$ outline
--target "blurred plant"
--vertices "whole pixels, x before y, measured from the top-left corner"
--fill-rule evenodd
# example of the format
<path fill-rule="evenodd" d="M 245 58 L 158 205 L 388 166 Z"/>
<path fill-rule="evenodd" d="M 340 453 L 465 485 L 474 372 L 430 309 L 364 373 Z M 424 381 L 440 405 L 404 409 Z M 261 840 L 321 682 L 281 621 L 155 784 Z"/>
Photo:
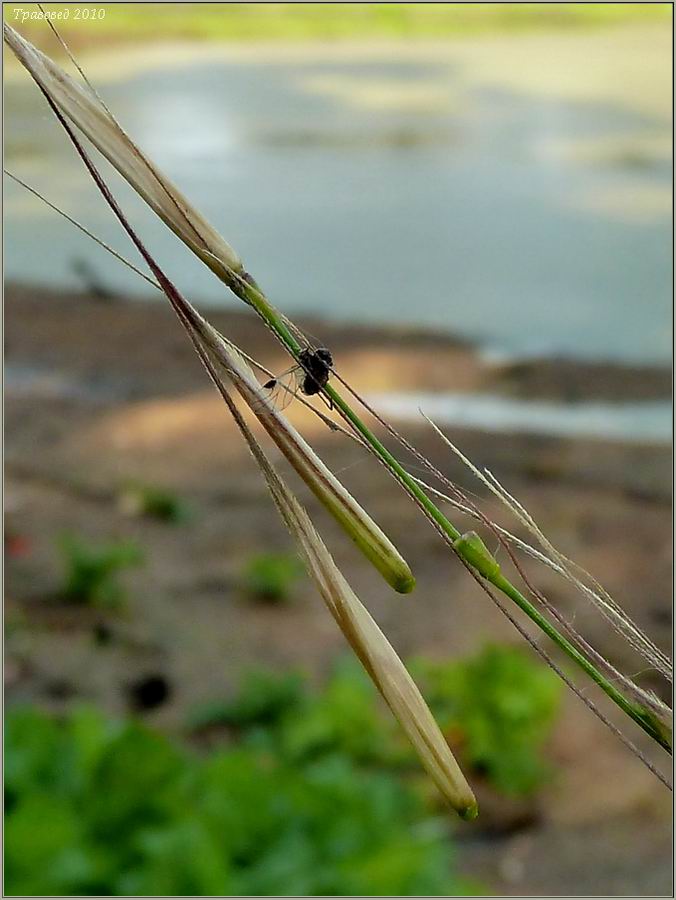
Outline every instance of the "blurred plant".
<path fill-rule="evenodd" d="M 404 759 L 408 765 L 413 759 L 410 748 L 390 718 L 384 715 L 375 690 L 359 664 L 353 658 L 345 658 L 335 667 L 325 686 L 319 691 L 306 690 L 302 704 L 281 718 L 277 737 L 278 745 L 290 760 L 310 760 L 337 753 L 361 763 L 390 766 Z"/>
<path fill-rule="evenodd" d="M 104 608 L 113 608 L 121 606 L 125 599 L 125 592 L 118 578 L 119 572 L 126 568 L 139 565 L 143 559 L 142 550 L 132 541 L 118 541 L 105 544 L 95 545 L 72 535 L 64 535 L 60 541 L 60 548 L 64 562 L 64 582 L 59 594 L 65 599 L 71 602 Z"/>
<path fill-rule="evenodd" d="M 467 660 L 439 663 L 419 660 L 415 666 L 435 716 L 453 745 L 458 747 L 464 762 L 486 777 L 495 788 L 507 794 L 531 794 L 551 776 L 551 770 L 542 757 L 542 748 L 551 730 L 559 705 L 561 683 L 551 670 L 535 662 L 518 648 L 490 645 L 475 657 Z"/>
<path fill-rule="evenodd" d="M 293 672 L 281 674 L 262 669 L 250 671 L 246 674 L 235 697 L 230 700 L 212 700 L 199 705 L 188 716 L 188 727 L 197 730 L 215 725 L 223 725 L 245 728 L 253 726 L 270 726 L 277 723 L 283 714 L 297 707 L 305 695 L 305 686 L 301 675 Z"/>
<path fill-rule="evenodd" d="M 186 502 L 174 493 L 168 490 L 147 485 L 133 484 L 127 486 L 121 494 L 120 503 L 121 508 L 130 515 L 144 516 L 173 524 L 182 524 L 190 518 L 190 509 Z"/>
<path fill-rule="evenodd" d="M 413 761 L 409 746 L 391 719 L 384 714 L 375 691 L 362 667 L 353 658 L 345 658 L 338 663 L 324 686 L 316 691 L 298 672 L 282 673 L 264 670 L 252 670 L 247 672 L 233 700 L 215 699 L 196 707 L 188 717 L 188 727 L 196 731 L 215 725 L 225 725 L 235 730 L 239 740 L 262 749 L 266 747 L 276 755 L 280 755 L 290 763 L 304 763 L 333 755 L 346 756 L 355 762 L 380 764 L 390 766 L 404 760 L 408 766 Z"/>
<path fill-rule="evenodd" d="M 249 595 L 261 601 L 273 603 L 283 603 L 288 601 L 292 594 L 292 588 L 304 572 L 304 568 L 298 558 L 294 554 L 271 553 L 262 553 L 251 557 L 244 568 L 243 575 L 243 586 Z"/>
<path fill-rule="evenodd" d="M 381 772 L 361 772 L 345 757 L 328 757 L 301 765 L 247 749 L 229 749 L 199 759 L 159 734 L 137 724 L 111 722 L 90 709 L 77 709 L 61 721 L 33 708 L 19 708 L 7 713 L 5 768 L 6 799 L 5 886 L 8 895 L 99 895 L 166 896 L 295 895 L 316 896 L 435 895 L 457 896 L 475 892 L 452 869 L 452 850 L 442 822 L 430 818 L 420 798 L 400 781 Z"/>
<path fill-rule="evenodd" d="M 464 764 L 483 776 L 496 791 L 509 795 L 529 795 L 537 791 L 553 773 L 543 755 L 543 746 L 550 733 L 559 708 L 560 682 L 548 668 L 533 660 L 517 648 L 491 645 L 468 659 L 439 662 L 421 659 L 412 663 L 434 715 L 450 743 L 460 752 Z M 338 662 L 323 688 L 315 690 L 296 673 L 277 674 L 263 670 L 248 672 L 233 700 L 214 700 L 197 708 L 189 718 L 189 728 L 198 729 L 215 724 L 235 727 L 239 740 L 282 756 L 291 764 L 304 764 L 334 755 L 342 755 L 363 766 L 413 771 L 414 756 L 391 719 L 385 715 L 375 690 L 361 667 L 351 657 Z"/>

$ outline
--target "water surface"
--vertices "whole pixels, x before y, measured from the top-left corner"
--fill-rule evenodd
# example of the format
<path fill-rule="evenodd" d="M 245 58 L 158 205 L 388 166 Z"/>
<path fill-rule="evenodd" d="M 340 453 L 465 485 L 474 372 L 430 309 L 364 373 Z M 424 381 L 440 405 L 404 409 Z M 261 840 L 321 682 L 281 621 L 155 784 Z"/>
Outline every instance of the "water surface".
<path fill-rule="evenodd" d="M 180 59 L 167 52 L 148 65 L 127 65 L 121 50 L 116 64 L 91 69 L 100 88 L 126 128 L 241 253 L 248 268 L 283 310 L 362 322 L 396 322 L 461 334 L 496 352 L 662 363 L 669 360 L 671 291 L 669 45 L 660 31 L 624 33 L 620 28 L 607 35 L 506 37 L 495 41 L 343 52 L 329 47 L 276 54 L 253 50 L 244 58 L 223 47 Z M 122 250 L 128 246 L 31 83 L 13 77 L 6 86 L 6 164 Z M 85 258 L 106 286 L 143 293 L 145 285 L 10 182 L 6 186 L 6 277 L 79 287 L 78 262 Z M 236 302 L 114 178 L 115 188 L 152 248 L 188 296 L 214 304 Z"/>
<path fill-rule="evenodd" d="M 491 432 L 512 432 L 563 437 L 615 440 L 632 443 L 645 443 L 670 444 L 672 439 L 671 406 L 669 401 L 610 403 L 595 402 L 563 404 L 552 402 L 521 400 L 489 395 L 453 393 L 414 393 L 410 394 L 380 394 L 368 396 L 369 401 L 380 413 L 397 420 L 421 422 L 423 412 L 437 424 L 468 428 Z"/>

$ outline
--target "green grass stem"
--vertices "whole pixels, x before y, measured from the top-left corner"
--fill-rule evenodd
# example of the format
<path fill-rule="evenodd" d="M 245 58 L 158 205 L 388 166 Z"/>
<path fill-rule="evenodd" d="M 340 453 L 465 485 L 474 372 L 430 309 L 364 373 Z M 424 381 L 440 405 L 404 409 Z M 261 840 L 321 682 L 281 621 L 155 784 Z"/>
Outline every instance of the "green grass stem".
<path fill-rule="evenodd" d="M 671 736 L 664 725 L 641 705 L 631 701 L 616 687 L 504 576 L 498 568 L 496 572 L 482 576 L 518 606 L 556 645 L 570 659 L 588 675 L 609 698 L 667 751 L 671 753 Z M 415 500 L 453 543 L 462 537 L 461 533 L 446 517 L 401 464 L 373 433 L 332 385 L 328 383 L 323 391 Z M 237 278 L 233 288 L 238 295 L 256 310 L 296 359 L 302 348 L 278 312 L 253 281 Z M 453 547 L 471 566 L 472 560 L 465 552 L 461 541 Z"/>

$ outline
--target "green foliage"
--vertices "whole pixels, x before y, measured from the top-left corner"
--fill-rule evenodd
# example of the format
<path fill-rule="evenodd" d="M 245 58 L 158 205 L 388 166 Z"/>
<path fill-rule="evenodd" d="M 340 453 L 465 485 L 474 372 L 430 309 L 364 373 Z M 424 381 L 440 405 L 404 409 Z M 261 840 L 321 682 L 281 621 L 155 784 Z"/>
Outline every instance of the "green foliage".
<path fill-rule="evenodd" d="M 280 719 L 276 737 L 278 747 L 290 760 L 301 761 L 315 759 L 330 754 L 342 754 L 361 763 L 389 765 L 401 758 L 402 747 L 408 748 L 389 712 L 383 708 L 371 683 L 360 664 L 350 656 L 335 667 L 329 680 L 321 691 L 306 691 L 304 698 L 294 711 L 287 714 Z"/>
<path fill-rule="evenodd" d="M 278 554 L 266 553 L 253 556 L 248 562 L 243 573 L 243 585 L 249 595 L 265 602 L 280 603 L 288 601 L 291 596 L 293 586 L 304 571 L 303 567 L 298 558 L 291 554 Z"/>
<path fill-rule="evenodd" d="M 184 500 L 174 493 L 168 490 L 146 485 L 134 484 L 128 486 L 122 494 L 122 505 L 132 513 L 172 524 L 180 524 L 186 522 L 190 517 L 190 509 Z"/>
<path fill-rule="evenodd" d="M 291 673 L 281 674 L 261 669 L 247 673 L 236 696 L 230 700 L 213 700 L 202 704 L 192 711 L 188 720 L 188 727 L 198 729 L 214 725 L 223 725 L 239 727 L 268 726 L 276 724 L 284 713 L 296 708 L 305 694 L 303 680 L 301 674 Z"/>
<path fill-rule="evenodd" d="M 424 694 L 442 728 L 467 767 L 482 775 L 500 793 L 528 796 L 539 788 L 551 773 L 541 754 L 558 708 L 561 684 L 552 672 L 515 648 L 491 646 L 469 660 L 438 663 L 420 660 L 413 665 Z M 268 746 L 291 763 L 305 763 L 335 754 L 346 756 L 362 765 L 418 771 L 418 765 L 406 739 L 382 703 L 360 665 L 350 657 L 336 667 L 322 690 L 313 690 L 293 675 L 281 676 L 263 672 L 248 674 L 234 700 L 213 702 L 198 709 L 190 720 L 193 727 L 216 722 L 237 728 L 240 737 L 258 747 Z"/>
<path fill-rule="evenodd" d="M 518 648 L 488 646 L 480 655 L 468 661 L 447 663 L 418 662 L 416 666 L 429 703 L 445 733 L 450 736 L 453 744 L 459 744 L 463 761 L 485 775 L 496 788 L 508 794 L 530 794 L 548 778 L 550 772 L 541 755 L 542 747 L 550 731 L 559 703 L 561 685 L 556 675 L 549 669 L 535 662 Z"/>
<path fill-rule="evenodd" d="M 314 688 L 297 673 L 249 672 L 234 699 L 200 707 L 191 718 L 192 727 L 227 724 L 231 741 L 227 748 L 201 757 L 156 732 L 133 722 L 114 722 L 85 707 L 59 720 L 31 707 L 10 709 L 7 717 L 5 763 L 6 811 L 6 887 L 8 895 L 339 895 L 463 895 L 474 891 L 452 873 L 452 848 L 442 822 L 432 816 L 425 793 L 416 790 L 417 761 L 359 665 L 352 658 L 336 667 L 323 689 Z M 496 788 L 513 794 L 533 791 L 548 773 L 540 754 L 558 704 L 559 688 L 557 677 L 516 649 L 491 646 L 471 660 L 448 663 L 418 662 L 419 679 L 443 727 L 467 764 L 482 772 Z"/>
<path fill-rule="evenodd" d="M 329 756 L 343 756 L 362 764 L 388 766 L 404 762 L 408 765 L 411 761 L 407 744 L 390 714 L 378 698 L 370 681 L 357 661 L 350 657 L 340 662 L 334 669 L 327 683 L 320 689 L 314 689 L 297 673 L 282 674 L 261 670 L 249 672 L 243 680 L 235 697 L 230 700 L 216 699 L 198 706 L 189 716 L 188 727 L 196 730 L 213 725 L 225 725 L 235 730 L 239 738 L 249 746 L 265 748 L 293 764 L 304 764 Z"/>
<path fill-rule="evenodd" d="M 119 541 L 96 545 L 70 535 L 66 535 L 61 538 L 60 547 L 64 563 L 64 583 L 60 592 L 62 597 L 71 602 L 104 608 L 112 608 L 120 606 L 126 597 L 118 577 L 121 570 L 141 563 L 143 558 L 140 548 L 131 541 Z"/>
<path fill-rule="evenodd" d="M 111 723 L 89 709 L 76 710 L 60 721 L 32 708 L 9 710 L 6 726 L 6 795 L 5 867 L 7 895 L 218 895 L 461 895 L 469 888 L 453 875 L 449 843 L 441 823 L 430 818 L 419 797 L 402 782 L 385 773 L 361 770 L 345 756 L 333 755 L 299 764 L 250 746 L 217 752 L 204 758 L 197 757 L 162 736 L 135 723 Z"/>

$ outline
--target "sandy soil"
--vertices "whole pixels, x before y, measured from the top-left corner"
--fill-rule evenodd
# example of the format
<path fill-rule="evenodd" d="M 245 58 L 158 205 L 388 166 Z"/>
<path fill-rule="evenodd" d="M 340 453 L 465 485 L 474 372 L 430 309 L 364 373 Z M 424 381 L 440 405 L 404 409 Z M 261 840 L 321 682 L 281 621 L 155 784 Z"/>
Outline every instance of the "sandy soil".
<path fill-rule="evenodd" d="M 10 285 L 6 291 L 6 529 L 23 540 L 23 550 L 7 557 L 7 700 L 29 699 L 58 706 L 75 697 L 96 701 L 115 713 L 129 708 L 129 686 L 146 675 L 161 671 L 171 685 L 171 698 L 147 717 L 166 729 L 178 730 L 193 703 L 223 694 L 234 686 L 244 665 L 300 666 L 319 678 L 344 645 L 309 582 L 303 582 L 290 606 L 266 608 L 248 603 L 240 587 L 242 563 L 255 552 L 292 549 L 252 461 L 170 311 L 161 304 L 102 300 Z M 671 893 L 670 795 L 572 695 L 567 699 L 549 751 L 561 774 L 527 816 L 487 794 L 479 823 L 458 832 L 462 867 L 504 893 L 651 895 Z M 455 431 L 452 438 L 477 464 L 489 466 L 524 503 L 560 548 L 593 573 L 665 650 L 671 645 L 671 457 L 665 447 Z M 388 476 L 357 447 L 293 404 L 288 412 L 329 465 L 393 539 L 415 570 L 419 585 L 412 596 L 396 596 L 346 542 L 293 475 L 289 476 L 356 590 L 401 653 L 442 656 L 474 652 L 488 640 L 518 641 L 512 626 L 478 589 Z M 656 399 L 670 396 L 669 372 L 549 362 L 499 368 L 485 365 L 468 345 L 423 334 L 345 328 L 302 322 L 332 349 L 341 375 L 361 390 L 487 390 L 526 397 L 628 399 Z M 56 599 L 61 576 L 55 536 L 67 530 L 97 538 L 132 537 L 145 548 L 146 564 L 128 575 L 129 601 L 126 613 L 103 617 L 112 639 L 100 644 L 101 614 L 68 607 Z M 645 668 L 597 616 L 547 571 L 532 570 L 542 588 L 605 655 L 635 673 Z M 132 479 L 174 490 L 193 509 L 190 523 L 181 527 L 129 516 L 120 505 L 120 491 Z M 216 326 L 273 370 L 286 367 L 284 356 L 252 315 L 220 312 L 210 316 Z M 428 428 L 406 426 L 406 436 L 455 481 L 480 492 Z M 632 730 L 631 736 L 665 769 L 668 760 Z M 655 675 L 644 671 L 640 682 L 664 692 Z M 486 499 L 484 509 L 501 519 L 495 505 Z"/>

